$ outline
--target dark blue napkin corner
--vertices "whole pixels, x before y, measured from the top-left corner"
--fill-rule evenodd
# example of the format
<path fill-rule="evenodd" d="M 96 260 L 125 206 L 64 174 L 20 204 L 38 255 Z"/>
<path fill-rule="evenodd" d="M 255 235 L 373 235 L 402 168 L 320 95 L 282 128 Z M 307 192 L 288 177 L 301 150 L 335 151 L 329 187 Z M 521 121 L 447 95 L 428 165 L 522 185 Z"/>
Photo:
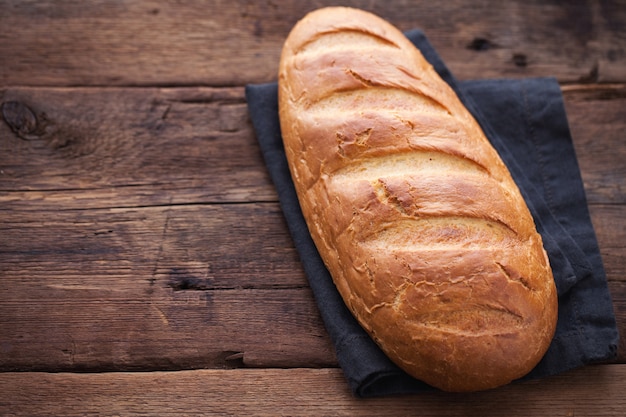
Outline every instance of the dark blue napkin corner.
<path fill-rule="evenodd" d="M 611 360 L 616 356 L 619 337 L 605 273 L 590 215 L 558 82 L 552 78 L 538 78 L 515 80 L 503 79 L 458 82 L 453 76 L 420 29 L 405 33 L 456 93 L 481 126 L 507 166 L 528 204 L 549 256 L 559 295 L 559 312 L 556 334 L 548 351 L 540 363 L 523 379 L 540 378 L 560 373 L 592 363 Z M 277 83 L 246 85 L 246 98 L 251 119 L 270 175 L 278 192 L 280 204 L 325 325 L 335 347 L 338 361 L 354 394 L 363 397 L 423 392 L 434 388 L 409 376 L 390 361 L 359 325 L 346 307 L 321 259 L 309 234 L 290 175 L 283 147 L 278 116 Z"/>

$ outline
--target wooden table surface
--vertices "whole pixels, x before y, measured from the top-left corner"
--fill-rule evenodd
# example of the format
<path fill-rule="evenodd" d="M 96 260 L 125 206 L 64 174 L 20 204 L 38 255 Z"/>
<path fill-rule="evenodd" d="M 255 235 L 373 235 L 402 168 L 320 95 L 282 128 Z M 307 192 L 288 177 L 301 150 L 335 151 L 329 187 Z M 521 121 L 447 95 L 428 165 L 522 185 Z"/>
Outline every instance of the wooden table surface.
<path fill-rule="evenodd" d="M 244 84 L 275 81 L 281 44 L 296 21 L 311 9 L 339 2 L 263 1 L 36 1 L 0 0 L 0 293 L 0 415 L 217 415 L 476 416 L 622 416 L 626 414 L 626 346 L 622 338 L 617 360 L 538 381 L 515 384 L 487 392 L 460 395 L 437 393 L 362 400 L 352 396 L 342 375 L 285 224 L 249 120 L 244 94 Z M 378 1 L 353 1 L 343 3 L 375 12 L 404 30 L 421 27 L 458 79 L 550 76 L 559 79 L 621 334 L 626 332 L 626 1 L 619 1 Z"/>

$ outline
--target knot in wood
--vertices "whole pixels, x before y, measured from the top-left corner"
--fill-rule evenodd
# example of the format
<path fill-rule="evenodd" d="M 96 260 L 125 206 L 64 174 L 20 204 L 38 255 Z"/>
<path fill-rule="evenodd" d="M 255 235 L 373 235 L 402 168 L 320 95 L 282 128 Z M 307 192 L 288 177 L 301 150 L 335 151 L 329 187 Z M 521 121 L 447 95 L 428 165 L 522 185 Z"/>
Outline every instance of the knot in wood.
<path fill-rule="evenodd" d="M 37 137 L 37 118 L 31 109 L 20 101 L 7 101 L 2 104 L 2 112 L 3 118 L 13 132 L 23 139 L 30 140 Z"/>
<path fill-rule="evenodd" d="M 494 46 L 490 40 L 485 38 L 477 37 L 476 37 L 467 45 L 467 49 L 473 50 L 476 51 L 486 51 L 490 49 Z"/>
<path fill-rule="evenodd" d="M 514 64 L 518 67 L 527 67 L 528 64 L 526 55 L 521 53 L 514 53 L 512 59 Z"/>

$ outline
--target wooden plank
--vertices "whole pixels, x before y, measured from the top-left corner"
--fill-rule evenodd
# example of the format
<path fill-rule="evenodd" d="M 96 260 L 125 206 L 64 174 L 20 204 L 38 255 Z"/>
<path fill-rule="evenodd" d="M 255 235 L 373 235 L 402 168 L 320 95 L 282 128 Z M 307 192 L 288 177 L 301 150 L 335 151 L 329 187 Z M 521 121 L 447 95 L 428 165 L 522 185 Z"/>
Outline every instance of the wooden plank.
<path fill-rule="evenodd" d="M 0 361 L 0 370 L 90 371 L 135 370 L 165 370 L 248 367 L 303 367 L 336 366 L 336 359 L 308 289 L 274 290 L 176 291 L 167 297 L 137 298 L 122 299 L 80 300 L 80 294 L 95 292 L 93 288 L 76 286 L 74 297 L 58 299 L 38 297 L 34 299 L 16 299 L 3 303 L 0 307 L 2 318 L 0 322 L 3 355 Z M 62 292 L 57 288 L 52 288 L 53 295 Z"/>
<path fill-rule="evenodd" d="M 394 417 L 399 416 L 418 416 L 422 417 L 450 415 L 477 416 L 574 416 L 621 417 L 626 407 L 626 364 L 588 367 L 539 381 L 514 384 L 490 391 L 467 394 L 449 394 L 434 392 L 417 395 L 359 399 L 351 395 L 340 369 L 264 369 L 204 370 L 171 372 L 90 374 L 6 373 L 0 374 L 0 412 L 7 415 L 20 416 L 61 415 L 67 416 L 90 415 L 154 415 L 165 416 L 184 415 L 309 416 L 313 415 Z"/>
<path fill-rule="evenodd" d="M 135 208 L 44 211 L 0 211 L 0 267 L 3 277 L 5 295 L 12 297 L 47 297 L 52 288 L 39 291 L 38 286 L 57 286 L 71 291 L 73 285 L 91 287 L 103 292 L 94 294 L 94 299 L 115 299 L 119 291 L 135 294 L 133 298 L 142 299 L 154 287 L 170 290 L 195 289 L 223 289 L 246 288 L 269 289 L 299 288 L 306 285 L 297 253 L 287 230 L 282 213 L 277 203 L 193 205 Z M 53 298 L 68 296 L 71 292 L 54 294 Z M 19 285 L 29 289 L 26 294 L 16 289 Z"/>
<path fill-rule="evenodd" d="M 120 207 L 204 202 L 277 200 L 271 184 L 250 124 L 242 88 L 145 89 L 85 88 L 72 89 L 58 88 L 35 89 L 11 88 L 0 92 L 2 122 L 0 126 L 0 201 L 25 209 L 50 205 L 60 208 Z"/>
<path fill-rule="evenodd" d="M 0 92 L 3 120 L 0 124 L 0 201 L 6 209 L 73 209 L 246 201 L 277 201 L 277 196 L 268 176 L 248 115 L 242 88 L 8 88 Z M 626 146 L 621 135 L 626 128 L 626 87 L 622 84 L 590 87 L 579 85 L 567 86 L 564 91 L 565 103 L 589 201 L 593 204 L 626 204 L 626 195 L 622 180 L 626 177 Z"/>
<path fill-rule="evenodd" d="M 262 204 L 152 207 L 140 209 L 6 212 L 0 216 L 0 267 L 2 278 L 0 289 L 0 369 L 90 370 L 107 369 L 176 369 L 225 366 L 224 357 L 234 353 L 246 353 L 236 361 L 251 366 L 266 364 L 286 366 L 295 362 L 300 366 L 334 363 L 334 358 L 293 245 L 286 231 L 282 215 L 276 203 Z"/>
<path fill-rule="evenodd" d="M 334 353 L 308 289 L 260 290 L 173 291 L 160 297 L 149 297 L 127 292 L 108 299 L 97 299 L 92 294 L 103 291 L 85 284 L 73 286 L 42 285 L 42 289 L 49 289 L 50 297 L 34 294 L 31 298 L 14 296 L 0 305 L 0 344 L 2 351 L 0 358 L 0 371 L 23 370 L 62 371 L 90 371 L 166 370 L 250 367 L 310 367 L 337 366 Z"/>
<path fill-rule="evenodd" d="M 263 82 L 275 79 L 281 47 L 289 31 L 298 19 L 311 9 L 337 3 L 327 0 L 304 4 L 295 0 L 277 2 L 219 1 L 207 2 L 188 0 L 181 4 L 148 0 L 112 3 L 103 0 L 78 4 L 72 1 L 25 2 L 14 0 L 3 0 L 0 19 L 0 56 L 7 57 L 0 67 L 0 85 L 243 85 L 249 82 Z M 441 2 L 435 7 L 427 0 L 410 2 L 395 0 L 383 2 L 355 0 L 350 5 L 372 11 L 404 30 L 422 28 L 454 73 L 461 79 L 512 76 L 557 76 L 562 82 L 595 81 L 626 81 L 626 9 L 620 0 L 596 2 L 547 2 L 531 1 Z"/>

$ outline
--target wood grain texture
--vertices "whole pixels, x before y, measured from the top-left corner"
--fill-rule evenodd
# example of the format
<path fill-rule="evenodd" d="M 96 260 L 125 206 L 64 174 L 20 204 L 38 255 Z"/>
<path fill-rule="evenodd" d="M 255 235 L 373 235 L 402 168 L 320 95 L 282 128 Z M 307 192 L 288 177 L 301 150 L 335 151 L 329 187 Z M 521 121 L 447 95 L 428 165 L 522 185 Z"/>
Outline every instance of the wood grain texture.
<path fill-rule="evenodd" d="M 0 190 L 2 202 L 23 203 L 22 207 L 42 207 L 45 201 L 57 207 L 73 208 L 120 207 L 204 202 L 276 200 L 275 192 L 270 182 L 248 118 L 243 88 L 136 89 L 104 88 L 8 88 L 0 91 L 0 109 L 4 123 L 0 124 L 0 153 L 7 156 L 1 160 Z"/>
<path fill-rule="evenodd" d="M 6 212 L 1 216 L 0 229 L 3 239 L 0 243 L 2 278 L 0 313 L 0 370 L 87 370 L 180 369 L 227 366 L 223 359 L 231 353 L 243 354 L 235 363 L 256 366 L 271 364 L 275 366 L 316 366 L 336 362 L 277 204 L 269 204 L 178 206 L 132 209 Z"/>
<path fill-rule="evenodd" d="M 459 415 L 469 417 L 512 416 L 594 416 L 598 417 L 621 416 L 626 408 L 626 365 L 590 367 L 543 380 L 516 384 L 485 392 L 453 395 L 437 393 L 369 399 L 365 400 L 353 397 L 348 390 L 341 371 L 337 369 L 323 369 L 203 370 L 171 372 L 86 374 L 10 373 L 0 374 L 0 412 L 6 410 L 10 415 L 31 417 L 45 415 L 79 416 L 92 414 L 104 416 L 115 415 L 155 415 L 164 416 L 185 415 L 280 416 L 372 416 L 381 417 L 414 416 L 427 417 Z"/>
<path fill-rule="evenodd" d="M 54 295 L 65 291 L 78 293 L 74 299 L 58 299 L 39 297 L 35 300 L 21 300 L 17 297 L 1 307 L 2 351 L 0 371 L 23 370 L 95 372 L 249 367 L 253 368 L 330 367 L 337 366 L 335 356 L 308 289 L 281 290 L 251 290 L 187 291 L 175 292 L 168 297 L 112 299 L 80 299 L 78 294 L 98 291 L 84 283 L 71 289 L 54 287 L 48 292 Z"/>
<path fill-rule="evenodd" d="M 292 25 L 309 10 L 336 2 L 281 0 L 187 1 L 32 1 L 0 0 L 0 415 L 316 415 L 621 416 L 625 408 L 626 342 L 622 336 L 616 363 L 591 366 L 541 381 L 517 384 L 491 392 L 466 395 L 441 394 L 361 400 L 353 398 L 340 370 L 290 237 L 249 120 L 244 94 L 244 84 L 275 80 L 281 46 Z M 375 12 L 405 30 L 421 27 L 458 79 L 555 76 L 561 83 L 572 134 L 621 334 L 626 334 L 626 190 L 626 140 L 626 3 L 622 0 L 586 1 L 451 1 L 447 2 L 351 0 L 343 3 Z"/>
<path fill-rule="evenodd" d="M 626 238 L 626 232 L 625 209 L 623 205 L 590 205 L 591 220 L 595 230 L 604 266 L 607 273 L 607 277 L 609 281 L 615 281 L 626 282 L 626 270 L 625 259 L 626 249 L 623 238 Z"/>
<path fill-rule="evenodd" d="M 600 86 L 570 85 L 563 87 L 564 100 L 574 144 L 576 151 L 589 204 L 618 204 L 622 205 L 626 203 L 626 191 L 620 178 L 626 178 L 626 148 L 623 133 L 626 129 L 626 85 L 622 84 Z"/>
<path fill-rule="evenodd" d="M 6 12 L 0 14 L 0 56 L 8 57 L 0 67 L 0 85 L 202 85 L 223 86 L 275 80 L 282 43 L 295 22 L 312 9 L 337 3 L 329 0 L 303 3 L 297 0 L 273 1 L 215 1 L 208 2 L 189 0 L 174 3 L 150 0 L 127 2 L 92 1 L 84 4 L 66 0 L 52 3 L 3 0 L 0 6 Z M 434 4 L 428 1 L 391 0 L 387 1 L 353 0 L 341 3 L 374 12 L 404 30 L 422 28 L 454 73 L 461 79 L 499 77 L 557 76 L 563 82 L 623 81 L 626 70 L 626 9 L 622 0 L 579 2 L 512 1 L 504 3 L 451 1 Z"/>

